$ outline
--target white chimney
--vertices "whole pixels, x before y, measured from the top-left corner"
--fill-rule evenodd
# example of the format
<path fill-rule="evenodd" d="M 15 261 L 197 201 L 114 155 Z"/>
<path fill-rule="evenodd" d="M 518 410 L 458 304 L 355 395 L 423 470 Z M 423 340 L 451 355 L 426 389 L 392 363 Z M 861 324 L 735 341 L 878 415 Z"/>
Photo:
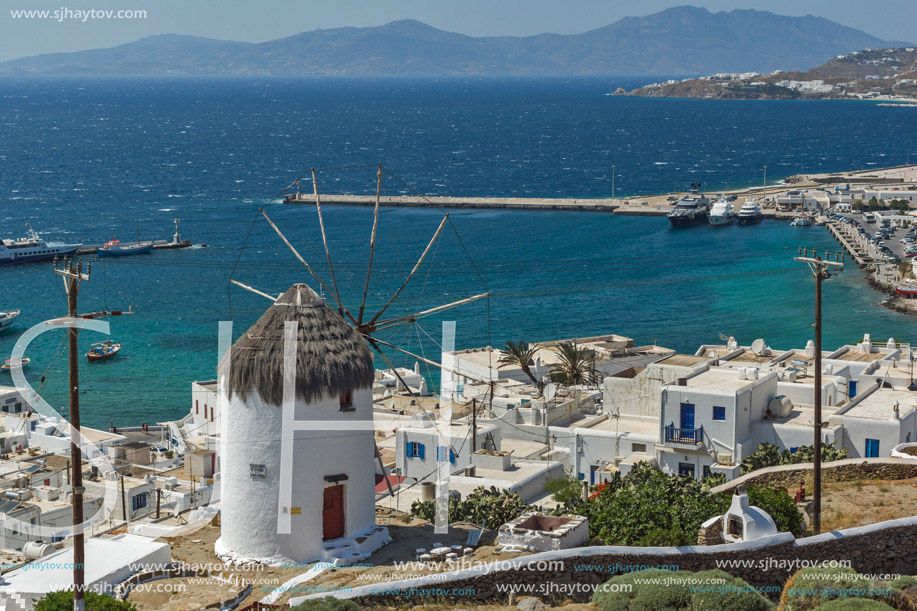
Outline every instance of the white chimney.
<path fill-rule="evenodd" d="M 813 340 L 809 340 L 806 345 L 805 352 L 806 356 L 815 356 L 815 349 L 814 342 Z"/>

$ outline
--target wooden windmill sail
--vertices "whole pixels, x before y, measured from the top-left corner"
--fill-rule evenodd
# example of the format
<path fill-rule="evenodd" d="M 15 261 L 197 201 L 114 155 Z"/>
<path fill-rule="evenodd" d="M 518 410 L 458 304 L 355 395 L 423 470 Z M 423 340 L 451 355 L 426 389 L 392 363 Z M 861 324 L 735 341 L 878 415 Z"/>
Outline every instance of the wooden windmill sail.
<path fill-rule="evenodd" d="M 295 247 L 262 207 L 259 212 L 295 257 L 306 269 L 325 293 L 331 295 L 339 313 L 383 360 L 404 387 L 410 389 L 383 349 L 383 347 L 405 355 L 444 371 L 453 371 L 437 362 L 411 352 L 375 336 L 377 332 L 415 323 L 422 318 L 490 297 L 489 291 L 409 314 L 386 318 L 382 317 L 402 294 L 419 270 L 449 222 L 449 214 L 445 213 L 436 230 L 407 276 L 379 310 L 372 314 L 367 309 L 367 298 L 373 275 L 373 267 L 377 238 L 383 171 L 391 173 L 379 163 L 377 171 L 376 198 L 373 213 L 373 221 L 369 244 L 369 253 L 365 280 L 360 305 L 353 312 L 342 302 L 328 242 L 315 169 L 310 170 L 316 209 L 330 281 L 330 285 L 323 279 Z M 278 298 L 258 290 L 230 277 L 230 283 L 274 301 Z M 492 383 L 462 371 L 463 376 L 485 384 Z M 299 191 L 300 177 L 285 189 L 281 195 L 294 187 Z"/>

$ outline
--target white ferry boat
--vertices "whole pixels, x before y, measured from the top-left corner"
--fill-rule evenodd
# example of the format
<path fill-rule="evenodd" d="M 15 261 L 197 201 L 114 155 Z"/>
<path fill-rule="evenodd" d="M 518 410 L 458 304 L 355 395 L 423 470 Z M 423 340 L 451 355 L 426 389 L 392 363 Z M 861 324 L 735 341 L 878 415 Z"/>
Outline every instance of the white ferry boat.
<path fill-rule="evenodd" d="M 45 260 L 74 254 L 83 244 L 67 244 L 51 242 L 47 242 L 43 239 L 29 226 L 28 236 L 23 238 L 0 240 L 0 265 L 4 265 Z"/>

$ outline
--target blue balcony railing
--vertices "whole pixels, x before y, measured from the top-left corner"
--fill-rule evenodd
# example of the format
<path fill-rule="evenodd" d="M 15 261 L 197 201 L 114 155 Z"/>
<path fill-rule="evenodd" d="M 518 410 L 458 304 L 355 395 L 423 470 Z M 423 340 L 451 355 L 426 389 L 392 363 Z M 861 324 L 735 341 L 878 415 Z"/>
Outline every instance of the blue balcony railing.
<path fill-rule="evenodd" d="M 703 427 L 695 428 L 676 428 L 673 423 L 664 428 L 664 437 L 666 443 L 673 443 L 697 445 L 703 442 Z"/>

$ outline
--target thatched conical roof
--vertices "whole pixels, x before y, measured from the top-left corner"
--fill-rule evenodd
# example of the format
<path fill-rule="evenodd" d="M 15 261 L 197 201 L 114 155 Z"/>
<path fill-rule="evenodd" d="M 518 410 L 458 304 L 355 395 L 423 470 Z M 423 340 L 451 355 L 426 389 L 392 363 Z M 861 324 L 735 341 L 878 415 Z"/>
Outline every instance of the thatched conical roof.
<path fill-rule="evenodd" d="M 296 284 L 286 291 L 232 347 L 230 354 L 230 391 L 246 399 L 255 389 L 264 402 L 278 406 L 282 404 L 284 331 L 286 321 L 297 321 L 298 327 L 296 391 L 296 399 L 312 402 L 324 396 L 335 396 L 344 389 L 358 390 L 371 387 L 374 376 L 372 355 L 365 341 L 336 311 L 332 309 L 306 284 Z"/>

